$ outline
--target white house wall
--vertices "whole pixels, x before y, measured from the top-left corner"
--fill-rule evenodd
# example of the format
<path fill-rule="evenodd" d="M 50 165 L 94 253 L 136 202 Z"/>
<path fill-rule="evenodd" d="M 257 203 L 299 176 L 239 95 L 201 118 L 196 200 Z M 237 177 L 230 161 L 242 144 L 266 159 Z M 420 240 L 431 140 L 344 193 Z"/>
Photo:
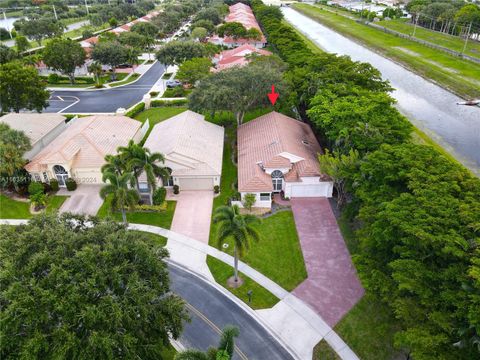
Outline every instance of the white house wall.
<path fill-rule="evenodd" d="M 261 192 L 264 193 L 269 193 L 270 195 L 269 200 L 260 200 L 260 192 L 242 192 L 241 195 L 241 200 L 243 203 L 244 197 L 247 194 L 254 194 L 256 197 L 256 201 L 254 205 L 252 206 L 255 208 L 271 208 L 271 202 L 272 204 L 271 197 L 271 193 L 267 192 Z"/>

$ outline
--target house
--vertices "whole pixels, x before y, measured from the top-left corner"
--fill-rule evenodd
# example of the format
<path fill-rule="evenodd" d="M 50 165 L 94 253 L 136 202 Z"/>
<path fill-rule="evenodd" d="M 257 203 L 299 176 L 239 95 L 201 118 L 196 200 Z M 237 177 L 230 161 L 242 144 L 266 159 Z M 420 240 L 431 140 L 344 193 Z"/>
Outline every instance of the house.
<path fill-rule="evenodd" d="M 90 55 L 93 50 L 94 46 L 98 43 L 99 39 L 99 37 L 98 36 L 94 36 L 80 41 L 81 48 L 82 47 L 87 54 L 87 56 L 91 56 Z"/>
<path fill-rule="evenodd" d="M 140 122 L 124 116 L 95 115 L 71 120 L 65 130 L 60 134 L 47 146 L 29 161 L 25 168 L 35 180 L 45 182 L 51 179 L 57 179 L 60 186 L 64 186 L 67 178 L 74 178 L 77 183 L 94 184 L 102 184 L 101 167 L 105 164 L 104 157 L 109 154 L 115 154 L 118 147 L 127 145 L 131 138 L 138 142 L 143 138 L 142 126 Z"/>
<path fill-rule="evenodd" d="M 245 44 L 241 46 L 231 50 L 225 50 L 218 54 L 213 58 L 213 62 L 215 65 L 214 71 L 219 71 L 236 66 L 242 66 L 246 65 L 250 61 L 249 58 L 256 55 L 259 56 L 268 56 L 272 54 L 272 53 L 266 50 L 259 49 L 254 46 L 250 44 Z"/>
<path fill-rule="evenodd" d="M 225 46 L 229 48 L 232 48 L 244 45 L 249 44 L 257 48 L 262 48 L 266 46 L 266 39 L 262 32 L 260 27 L 250 7 L 242 3 L 237 3 L 229 7 L 229 13 L 225 19 L 225 22 L 239 22 L 248 30 L 255 27 L 261 34 L 261 38 L 258 40 L 241 38 L 237 39 L 227 36 L 223 38 L 216 35 L 210 37 L 208 41 L 214 44 Z"/>
<path fill-rule="evenodd" d="M 159 180 L 159 183 L 166 187 L 179 186 L 181 190 L 213 190 L 215 185 L 220 185 L 220 180 L 222 168 L 223 147 L 224 141 L 224 128 L 206 121 L 203 115 L 188 110 L 184 112 L 159 123 L 154 126 L 144 145 L 152 152 L 158 152 L 163 154 L 166 160 L 164 166 L 168 168 L 171 174 L 169 179 Z M 144 188 L 149 186 L 143 183 Z"/>
<path fill-rule="evenodd" d="M 332 197 L 333 183 L 328 176 L 322 174 L 319 167 L 318 156 L 322 151 L 309 125 L 277 112 L 272 112 L 245 123 L 238 128 L 238 190 L 241 194 L 242 200 L 246 194 L 251 193 L 256 194 L 256 202 L 253 207 L 270 207 L 272 194 L 283 192 L 286 198 L 303 197 Z"/>
<path fill-rule="evenodd" d="M 50 114 L 46 113 L 41 114 L 37 113 L 9 113 L 0 118 L 0 122 L 8 125 L 12 129 L 24 132 L 26 136 L 30 139 L 31 149 L 23 155 L 26 160 L 33 158 L 65 130 L 67 126 L 65 121 L 66 119 L 63 115 L 54 113 Z"/>

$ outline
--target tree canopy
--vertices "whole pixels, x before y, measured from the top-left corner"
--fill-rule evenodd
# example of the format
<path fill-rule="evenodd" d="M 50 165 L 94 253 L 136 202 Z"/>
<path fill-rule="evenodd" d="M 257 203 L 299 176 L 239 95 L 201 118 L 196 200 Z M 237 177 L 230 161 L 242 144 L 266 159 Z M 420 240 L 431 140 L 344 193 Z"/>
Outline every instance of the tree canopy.
<path fill-rule="evenodd" d="M 209 58 L 195 58 L 186 61 L 181 64 L 177 73 L 176 78 L 182 81 L 188 82 L 190 84 L 194 84 L 198 81 L 206 77 L 210 74 L 210 71 L 212 64 Z"/>
<path fill-rule="evenodd" d="M 128 49 L 123 45 L 115 41 L 105 41 L 103 42 L 99 42 L 94 48 L 92 52 L 92 59 L 104 65 L 108 65 L 112 68 L 113 72 L 113 78 L 116 79 L 115 71 L 116 67 L 121 64 L 127 62 L 128 56 Z"/>
<path fill-rule="evenodd" d="M 64 28 L 63 24 L 57 21 L 53 18 L 47 17 L 43 17 L 38 19 L 24 20 L 21 22 L 17 21 L 15 24 L 15 28 L 19 27 L 22 34 L 37 41 L 40 46 L 43 39 L 53 37 L 60 36 L 63 34 Z"/>
<path fill-rule="evenodd" d="M 40 111 L 47 107 L 50 94 L 46 89 L 46 85 L 40 77 L 35 67 L 25 66 L 18 62 L 11 62 L 0 66 L 0 104 L 3 112 L 7 112 L 11 111 L 18 112 L 23 109 Z"/>
<path fill-rule="evenodd" d="M 203 44 L 197 42 L 191 41 L 173 41 L 166 44 L 157 52 L 156 56 L 158 61 L 166 65 L 178 65 L 182 63 L 187 60 L 195 58 L 200 58 L 209 55 L 207 47 Z"/>
<path fill-rule="evenodd" d="M 77 67 L 83 65 L 86 59 L 86 53 L 79 43 L 73 40 L 66 38 L 60 38 L 58 39 L 53 39 L 48 42 L 43 50 L 43 60 L 46 65 L 52 69 L 60 72 L 68 76 L 72 84 L 75 82 L 75 71 Z"/>
<path fill-rule="evenodd" d="M 0 296 L 2 304 L 1 320 L 3 335 L 0 340 L 0 354 L 3 359 L 34 358 L 119 359 L 159 359 L 161 351 L 169 342 L 169 337 L 178 338 L 183 328 L 183 323 L 188 317 L 182 300 L 170 292 L 170 283 L 165 259 L 168 255 L 167 251 L 152 244 L 147 236 L 129 231 L 123 226 L 113 222 L 92 219 L 93 226 L 89 226 L 84 218 L 66 214 L 59 217 L 53 215 L 37 217 L 31 220 L 28 225 L 16 227 L 3 227 L 0 233 L 0 254 L 2 266 L 2 275 L 0 279 Z"/>

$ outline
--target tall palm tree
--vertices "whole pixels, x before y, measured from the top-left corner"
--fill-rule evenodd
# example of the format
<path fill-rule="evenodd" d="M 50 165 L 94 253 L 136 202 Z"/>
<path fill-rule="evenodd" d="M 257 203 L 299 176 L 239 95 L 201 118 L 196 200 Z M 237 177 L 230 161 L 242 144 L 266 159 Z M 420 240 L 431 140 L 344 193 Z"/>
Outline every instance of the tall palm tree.
<path fill-rule="evenodd" d="M 134 140 L 130 140 L 127 146 L 118 147 L 117 151 L 119 155 L 123 160 L 126 164 L 132 160 L 138 158 L 142 158 L 144 154 L 144 148 L 138 144 L 136 144 Z M 137 187 L 137 191 L 140 192 L 138 186 L 138 178 L 141 173 L 141 170 L 134 167 L 128 171 L 133 171 L 133 178 L 132 185 L 135 185 Z"/>
<path fill-rule="evenodd" d="M 234 281 L 238 283 L 238 262 L 239 256 L 242 256 L 245 251 L 249 249 L 250 244 L 250 240 L 258 241 L 260 238 L 258 231 L 252 226 L 260 223 L 260 218 L 250 214 L 244 215 L 240 214 L 240 208 L 236 205 L 232 206 L 223 206 L 216 209 L 214 213 L 213 220 L 215 223 L 219 223 L 219 226 L 217 236 L 217 247 L 221 248 L 225 240 L 232 239 L 234 243 Z"/>
<path fill-rule="evenodd" d="M 147 183 L 149 187 L 149 193 L 150 203 L 153 204 L 153 193 L 156 189 L 157 185 L 157 179 L 160 175 L 163 178 L 170 176 L 167 169 L 158 165 L 160 163 L 164 163 L 165 159 L 162 153 L 151 153 L 148 148 L 142 148 L 143 151 L 136 154 L 137 156 L 129 160 L 127 164 L 127 168 L 135 172 L 136 171 L 144 172 L 147 179 Z M 138 177 L 136 179 L 138 183 Z"/>
<path fill-rule="evenodd" d="M 101 172 L 103 173 L 110 172 L 115 174 L 120 175 L 126 170 L 126 163 L 123 157 L 118 155 L 106 155 L 105 158 L 106 163 L 101 167 Z"/>
<path fill-rule="evenodd" d="M 13 144 L 8 143 L 4 144 L 5 143 L 0 142 L 0 173 L 7 175 L 9 179 L 13 179 L 15 173 L 25 165 L 26 161 L 23 157 L 23 152 L 19 151 L 18 147 Z M 17 181 L 13 180 L 13 184 L 16 192 L 18 192 L 18 186 Z"/>
<path fill-rule="evenodd" d="M 132 175 L 131 173 L 125 173 L 121 175 L 106 171 L 108 172 L 103 173 L 103 181 L 109 183 L 101 188 L 100 195 L 104 200 L 109 194 L 112 198 L 111 203 L 111 210 L 115 211 L 119 209 L 121 211 L 123 222 L 127 225 L 126 212 L 125 207 L 128 207 L 132 211 L 138 203 L 139 199 L 138 193 L 133 189 L 129 188 L 129 185 L 131 181 Z"/>

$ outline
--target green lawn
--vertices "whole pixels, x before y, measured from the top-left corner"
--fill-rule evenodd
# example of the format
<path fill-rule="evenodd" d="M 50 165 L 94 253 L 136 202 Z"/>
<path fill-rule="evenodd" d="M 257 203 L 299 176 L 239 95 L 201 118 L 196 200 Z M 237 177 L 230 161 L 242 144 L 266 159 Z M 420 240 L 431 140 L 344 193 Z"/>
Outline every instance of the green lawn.
<path fill-rule="evenodd" d="M 458 52 L 462 52 L 464 46 L 465 40 L 457 36 L 450 35 L 424 28 L 418 25 L 415 34 L 416 38 L 436 44 Z M 402 19 L 385 20 L 377 22 L 376 24 L 396 31 L 408 35 L 413 35 L 414 25 L 409 22 L 409 19 L 402 18 Z M 467 43 L 465 54 L 473 57 L 480 58 L 480 42 L 469 40 Z"/>
<path fill-rule="evenodd" d="M 174 360 L 175 356 L 177 353 L 177 351 L 173 348 L 174 347 L 170 345 L 168 346 L 163 348 L 161 352 L 161 358 L 158 360 Z"/>
<path fill-rule="evenodd" d="M 150 242 L 151 241 L 153 244 L 163 247 L 165 246 L 167 242 L 167 238 L 163 236 L 156 234 L 148 232 L 135 230 L 130 230 L 131 232 L 142 235 L 146 236 Z"/>
<path fill-rule="evenodd" d="M 447 88 L 461 96 L 468 98 L 475 98 L 480 96 L 480 65 L 476 64 L 428 47 L 407 39 L 400 38 L 369 26 L 357 22 L 343 15 L 333 13 L 315 6 L 296 3 L 292 7 L 315 20 L 369 47 L 402 64 L 420 75 L 430 79 Z"/>
<path fill-rule="evenodd" d="M 150 127 L 145 136 L 144 139 L 146 139 L 150 133 L 154 125 L 160 122 L 187 110 L 187 108 L 183 107 L 160 107 L 156 108 L 151 108 L 140 113 L 134 118 L 142 122 L 142 123 L 149 119 Z"/>
<path fill-rule="evenodd" d="M 167 209 L 162 212 L 127 212 L 127 221 L 130 223 L 134 223 L 143 224 L 161 227 L 166 229 L 170 229 L 171 224 L 173 217 L 176 205 L 176 201 L 167 201 Z M 110 200 L 107 198 L 97 213 L 100 218 L 110 217 L 118 221 L 122 221 L 122 216 L 120 212 L 110 213 Z"/>
<path fill-rule="evenodd" d="M 48 83 L 47 87 L 53 88 L 57 87 L 64 88 L 93 88 L 95 84 L 94 82 L 87 83 L 81 78 L 76 80 L 75 84 L 71 84 L 67 78 L 63 78 L 57 83 Z M 117 73 L 116 76 L 117 80 L 115 80 L 116 82 L 110 85 L 111 81 L 111 76 L 109 73 L 101 76 L 100 81 L 101 84 L 108 84 L 112 87 L 125 84 L 133 81 L 138 78 L 139 74 L 135 74 L 131 77 L 125 81 L 121 81 L 127 77 L 128 73 Z M 44 78 L 48 80 L 48 76 L 41 76 Z M 93 82 L 93 77 L 91 79 Z"/>
<path fill-rule="evenodd" d="M 322 339 L 318 344 L 314 347 L 313 360 L 339 360 L 341 359 L 330 346 L 326 341 Z"/>
<path fill-rule="evenodd" d="M 247 292 L 252 289 L 252 302 L 248 305 L 254 309 L 272 308 L 279 300 L 277 297 L 242 273 L 239 274 L 244 282 L 242 286 L 236 289 L 231 288 L 227 286 L 227 279 L 233 276 L 233 269 L 232 267 L 213 257 L 207 255 L 207 264 L 215 279 L 215 281 L 224 287 L 241 300 L 248 304 L 248 297 Z"/>
<path fill-rule="evenodd" d="M 117 80 L 115 82 L 107 84 L 111 87 L 115 87 L 128 84 L 133 82 L 137 80 L 139 78 L 140 74 L 136 73 L 134 73 L 127 79 L 123 81 L 119 81 L 123 78 L 124 78 L 129 74 L 123 74 L 126 75 L 121 78 L 118 75 L 120 75 L 121 74 L 117 74 Z"/>
<path fill-rule="evenodd" d="M 0 194 L 0 218 L 5 219 L 27 219 L 33 216 L 29 210 L 30 206 L 29 202 L 16 201 L 4 195 Z M 47 199 L 47 203 L 46 212 L 51 212 L 59 209 L 59 208 L 67 198 L 66 196 L 60 196 L 50 195 Z"/>

